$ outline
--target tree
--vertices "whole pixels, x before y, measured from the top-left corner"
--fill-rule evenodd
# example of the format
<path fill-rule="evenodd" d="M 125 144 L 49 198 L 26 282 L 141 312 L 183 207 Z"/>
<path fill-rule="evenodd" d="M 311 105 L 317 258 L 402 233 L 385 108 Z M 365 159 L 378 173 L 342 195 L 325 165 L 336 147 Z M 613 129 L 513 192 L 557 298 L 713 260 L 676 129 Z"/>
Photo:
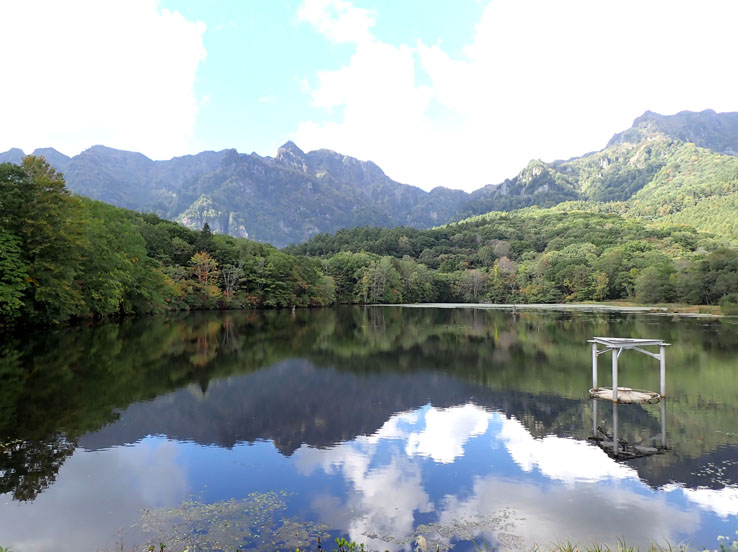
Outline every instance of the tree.
<path fill-rule="evenodd" d="M 390 257 L 383 257 L 378 262 L 373 262 L 370 266 L 363 270 L 360 287 L 360 292 L 364 302 L 375 304 L 380 302 L 391 303 L 397 303 L 402 301 L 402 295 L 401 291 L 402 285 L 400 275 L 393 266 Z"/>
<path fill-rule="evenodd" d="M 213 239 L 213 235 L 209 224 L 205 222 L 201 231 L 195 243 L 195 250 L 212 254 L 215 252 L 215 244 Z"/>
<path fill-rule="evenodd" d="M 18 239 L 12 234 L 0 228 L 0 316 L 6 320 L 12 320 L 18 316 L 23 306 L 23 293 L 28 284 L 27 280 L 28 276 L 27 272 L 28 267 L 22 258 Z"/>
<path fill-rule="evenodd" d="M 358 283 L 363 276 L 363 269 L 368 266 L 376 256 L 363 253 L 340 252 L 336 254 L 326 261 L 325 266 L 325 272 L 334 279 L 335 285 L 336 301 L 343 303 L 353 303 L 358 293 L 357 291 Z"/>
<path fill-rule="evenodd" d="M 192 273 L 200 284 L 207 286 L 214 283 L 218 275 L 218 270 L 216 261 L 205 251 L 200 251 L 199 253 L 195 253 L 190 260 L 189 263 Z"/>
<path fill-rule="evenodd" d="M 29 318 L 44 322 L 61 322 L 84 311 L 84 304 L 78 283 L 79 267 L 81 259 L 82 232 L 81 201 L 70 195 L 61 176 L 40 157 L 26 156 L 21 167 L 8 164 L 0 164 L 0 227 L 15 237 L 27 278 L 28 285 L 23 290 L 23 311 Z"/>
<path fill-rule="evenodd" d="M 609 289 L 609 280 L 607 274 L 601 271 L 596 271 L 593 275 L 593 285 L 592 298 L 596 301 L 602 301 L 608 297 Z"/>
<path fill-rule="evenodd" d="M 240 282 L 244 275 L 243 265 L 243 261 L 239 261 L 238 265 L 227 265 L 222 268 L 221 272 L 224 288 L 224 295 L 229 301 L 232 297 L 234 289 Z"/>
<path fill-rule="evenodd" d="M 460 278 L 459 283 L 460 292 L 465 299 L 469 301 L 477 302 L 482 294 L 483 294 L 488 280 L 488 275 L 483 271 L 475 269 L 471 269 L 463 272 Z"/>
<path fill-rule="evenodd" d="M 669 274 L 659 267 L 655 266 L 650 266 L 641 271 L 636 280 L 635 288 L 637 300 L 649 303 L 656 303 L 673 300 L 673 287 L 669 280 Z"/>

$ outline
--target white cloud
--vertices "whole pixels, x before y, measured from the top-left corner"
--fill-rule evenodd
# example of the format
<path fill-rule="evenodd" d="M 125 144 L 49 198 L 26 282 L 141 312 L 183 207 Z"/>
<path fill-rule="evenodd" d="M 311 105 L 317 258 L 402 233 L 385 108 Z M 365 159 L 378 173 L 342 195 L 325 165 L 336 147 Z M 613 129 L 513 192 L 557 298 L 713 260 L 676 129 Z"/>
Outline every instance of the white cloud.
<path fill-rule="evenodd" d="M 380 42 L 366 42 L 359 45 L 348 66 L 338 71 L 323 71 L 318 73 L 319 86 L 311 93 L 315 105 L 330 110 L 343 109 L 343 117 L 341 123 L 327 123 L 305 122 L 300 124 L 296 134 L 297 143 L 303 148 L 314 149 L 324 147 L 385 163 L 402 156 L 402 152 L 411 152 L 427 141 L 421 130 L 426 127 L 425 112 L 429 105 L 433 92 L 427 87 L 416 87 L 414 81 L 414 53 L 408 46 L 396 47 Z"/>
<path fill-rule="evenodd" d="M 409 456 L 418 455 L 427 456 L 440 463 L 452 463 L 455 459 L 463 456 L 465 443 L 473 437 L 483 434 L 487 431 L 489 419 L 492 415 L 481 408 L 472 404 L 443 409 L 432 408 L 425 415 L 425 429 L 421 432 L 409 434 L 406 451 Z"/>
<path fill-rule="evenodd" d="M 343 0 L 304 0 L 297 14 L 298 21 L 311 23 L 319 32 L 338 43 L 353 42 L 364 42 L 372 39 L 371 30 L 375 23 L 375 15 L 368 10 L 353 6 L 350 2 Z"/>
<path fill-rule="evenodd" d="M 376 442 L 360 436 L 354 443 L 346 443 L 327 449 L 321 450 L 303 446 L 295 454 L 295 462 L 301 473 L 310 473 L 319 467 L 327 474 L 342 474 L 351 487 L 344 505 L 324 496 L 313 505 L 325 509 L 321 512 L 323 520 L 331 526 L 345 530 L 354 541 L 367 543 L 370 548 L 384 549 L 391 548 L 384 542 L 375 542 L 366 535 L 406 535 L 412 533 L 415 512 L 431 512 L 433 506 L 422 484 L 420 466 L 403 455 L 394 453 L 388 463 L 377 466 L 371 466 L 376 450 Z M 397 433 L 393 430 L 384 434 L 384 438 L 397 438 Z"/>
<path fill-rule="evenodd" d="M 93 144 L 143 151 L 156 159 L 183 153 L 193 129 L 199 105 L 193 90 L 197 67 L 206 55 L 202 39 L 204 23 L 188 21 L 178 13 L 158 8 L 156 0 L 131 0 L 108 2 L 85 0 L 62 2 L 51 0 L 29 0 L 0 3 L 0 61 L 5 77 L 0 92 L 3 131 L 0 137 L 0 152 L 15 145 L 28 152 L 37 147 L 52 146 L 68 154 L 75 154 Z"/>
<path fill-rule="evenodd" d="M 403 542 L 413 532 L 416 512 L 434 512 L 433 520 L 439 527 L 458 528 L 473 520 L 491 520 L 478 525 L 488 543 L 494 544 L 499 540 L 525 548 L 514 535 L 524 535 L 528 545 L 571 539 L 581 544 L 592 542 L 614 545 L 625 535 L 629 544 L 646 548 L 653 542 L 675 542 L 700 528 L 700 513 L 694 509 L 684 511 L 670 501 L 667 494 L 649 492 L 633 468 L 616 462 L 592 444 L 550 436 L 536 440 L 519 421 L 470 404 L 444 409 L 429 407 L 393 415 L 373 436 L 363 436 L 327 449 L 319 449 L 303 446 L 293 455 L 298 469 L 305 476 L 321 469 L 326 474 L 343 476 L 350 488 L 346 499 L 324 494 L 311 504 L 323 521 L 333 527 L 345 530 L 353 540 L 368 543 L 370 548 L 397 550 L 409 548 Z M 471 489 L 464 485 L 434 502 L 425 488 L 422 476 L 424 457 L 443 463 L 452 462 L 463 456 L 465 444 L 474 437 L 485 439 L 489 435 L 493 449 L 500 443 L 524 471 L 538 470 L 544 479 L 512 476 L 497 472 L 475 477 Z M 510 527 L 494 521 L 502 511 L 514 511 Z M 689 498 L 701 505 L 706 504 L 713 495 L 693 495 Z M 730 508 L 731 495 L 724 493 L 718 502 Z M 373 539 L 371 535 L 396 538 L 398 542 Z"/>
<path fill-rule="evenodd" d="M 679 490 L 692 502 L 698 505 L 705 510 L 712 511 L 722 518 L 727 518 L 730 516 L 738 516 L 738 487 L 725 487 L 719 490 L 704 488 L 692 489 L 679 486 L 675 484 L 664 486 L 663 491 L 672 492 Z"/>
<path fill-rule="evenodd" d="M 312 1 L 303 3 L 301 21 L 308 21 L 331 41 L 356 43 L 356 51 L 347 66 L 318 73 L 319 86 L 311 93 L 315 106 L 344 111 L 340 122 L 302 121 L 293 136 L 304 149 L 326 147 L 379 163 L 393 178 L 429 189 L 437 184 L 469 189 L 514 176 L 532 157 L 547 160 L 570 157 L 603 147 L 612 134 L 629 126 L 633 119 L 647 109 L 669 114 L 684 109 L 738 110 L 738 73 L 731 71 L 735 50 L 733 24 L 738 18 L 738 3 L 722 0 L 651 0 L 609 0 L 595 3 L 587 0 L 496 0 L 489 2 L 463 55 L 453 58 L 439 45 L 428 46 L 419 40 L 415 46 L 385 44 L 371 35 L 371 17 L 365 14 L 354 28 L 339 15 L 356 10 L 348 2 Z M 426 71 L 432 85 L 419 85 L 415 75 Z"/>
<path fill-rule="evenodd" d="M 455 520 L 490 515 L 509 507 L 516 515 L 513 533 L 524 536 L 527 546 L 515 547 L 526 550 L 535 544 L 548 545 L 567 540 L 583 546 L 595 542 L 615 548 L 619 540 L 625 538 L 627 545 L 648 549 L 652 543 L 679 542 L 683 537 L 696 531 L 700 525 L 699 512 L 682 510 L 668 502 L 664 496 L 650 496 L 625 487 L 583 483 L 574 488 L 563 485 L 547 486 L 491 476 L 476 478 L 471 495 L 466 498 L 450 494 L 440 511 L 439 520 L 441 524 L 451 523 Z M 494 542 L 495 534 L 487 534 L 485 540 Z"/>
<path fill-rule="evenodd" d="M 174 506 L 186 498 L 192 490 L 187 474 L 181 465 L 178 446 L 170 442 L 153 439 L 148 439 L 134 447 L 118 447 L 102 452 L 89 452 L 78 450 L 64 463 L 55 482 L 32 502 L 21 503 L 9 500 L 4 503 L 0 499 L 0 530 L 5 546 L 11 546 L 15 550 L 32 550 L 38 552 L 59 552 L 117 548 L 118 535 L 127 546 L 141 537 L 136 534 L 135 524 L 139 523 L 142 509 L 154 506 Z"/>
<path fill-rule="evenodd" d="M 638 479 L 637 471 L 631 467 L 614 461 L 599 448 L 585 441 L 562 438 L 552 435 L 539 439 L 534 438 L 519 421 L 501 417 L 502 425 L 499 437 L 504 443 L 513 460 L 525 471 L 537 469 L 548 478 L 562 481 L 570 485 L 576 482 L 594 482 L 606 479 Z"/>

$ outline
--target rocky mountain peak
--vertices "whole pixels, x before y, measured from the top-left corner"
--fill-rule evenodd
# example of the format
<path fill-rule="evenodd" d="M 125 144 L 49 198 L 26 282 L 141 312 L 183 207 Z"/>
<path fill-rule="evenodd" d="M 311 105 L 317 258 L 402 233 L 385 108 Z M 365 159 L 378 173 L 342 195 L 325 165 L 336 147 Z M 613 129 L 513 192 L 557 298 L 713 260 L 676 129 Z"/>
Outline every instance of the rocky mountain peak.
<path fill-rule="evenodd" d="M 634 143 L 661 135 L 692 143 L 715 152 L 734 156 L 738 155 L 738 112 L 728 112 L 718 113 L 711 109 L 707 109 L 699 112 L 689 111 L 682 111 L 673 115 L 663 115 L 648 110 L 635 119 L 631 128 L 615 135 L 608 143 L 608 147 L 617 143 L 628 142 Z"/>
<path fill-rule="evenodd" d="M 278 148 L 276 157 L 274 158 L 276 162 L 284 166 L 303 172 L 307 172 L 308 168 L 305 162 L 305 154 L 293 141 L 288 141 Z"/>
<path fill-rule="evenodd" d="M 69 165 L 71 158 L 55 149 L 50 147 L 44 148 L 37 148 L 31 155 L 44 157 L 47 162 L 53 167 L 62 172 L 66 171 Z"/>
<path fill-rule="evenodd" d="M 281 159 L 285 158 L 290 159 L 297 158 L 295 157 L 301 158 L 305 156 L 305 154 L 293 141 L 288 141 L 278 148 L 276 158 Z"/>

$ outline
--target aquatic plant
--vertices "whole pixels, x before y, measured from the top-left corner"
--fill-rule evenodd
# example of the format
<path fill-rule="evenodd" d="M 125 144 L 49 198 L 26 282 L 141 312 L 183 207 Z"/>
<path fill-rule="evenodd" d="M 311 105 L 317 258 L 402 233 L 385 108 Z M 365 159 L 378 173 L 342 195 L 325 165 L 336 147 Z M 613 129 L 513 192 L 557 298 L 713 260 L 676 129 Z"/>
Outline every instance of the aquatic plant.
<path fill-rule="evenodd" d="M 403 546 L 415 544 L 415 548 L 420 552 L 445 552 L 454 548 L 453 542 L 473 542 L 482 533 L 493 533 L 498 545 L 494 548 L 521 549 L 525 546 L 522 538 L 513 532 L 517 518 L 515 512 L 509 509 L 504 509 L 491 514 L 454 519 L 443 523 L 437 522 L 418 525 L 412 533 L 404 536 L 382 535 L 371 533 L 364 533 L 368 539 Z"/>
<path fill-rule="evenodd" d="M 528 551 L 531 552 L 640 552 L 639 547 L 627 545 L 624 539 L 619 539 L 615 547 L 611 548 L 608 544 L 594 543 L 583 545 L 569 541 L 561 541 L 549 546 L 536 545 Z M 692 548 L 684 543 L 673 544 L 668 542 L 663 544 L 653 543 L 643 552 L 689 552 L 695 550 L 700 550 L 700 552 L 738 552 L 738 538 L 731 539 L 729 536 L 720 536 L 717 538 L 719 545 L 719 549 L 710 549 L 704 548 L 700 549 Z M 738 530 L 736 534 L 738 537 Z"/>
<path fill-rule="evenodd" d="M 176 507 L 168 508 L 147 509 L 142 512 L 141 527 L 143 532 L 155 535 L 147 551 L 152 552 L 156 549 L 154 543 L 161 543 L 159 552 L 164 552 L 164 546 L 169 546 L 171 551 L 224 550 L 246 549 L 260 551 L 267 551 L 304 548 L 326 534 L 328 527 L 310 522 L 300 522 L 292 518 L 284 517 L 286 491 L 278 492 L 252 493 L 242 500 L 231 499 L 212 503 L 205 503 L 195 500 L 189 500 Z"/>
<path fill-rule="evenodd" d="M 365 544 L 358 544 L 354 541 L 349 541 L 344 538 L 336 538 L 335 541 L 338 548 L 333 552 L 364 552 L 365 548 Z"/>

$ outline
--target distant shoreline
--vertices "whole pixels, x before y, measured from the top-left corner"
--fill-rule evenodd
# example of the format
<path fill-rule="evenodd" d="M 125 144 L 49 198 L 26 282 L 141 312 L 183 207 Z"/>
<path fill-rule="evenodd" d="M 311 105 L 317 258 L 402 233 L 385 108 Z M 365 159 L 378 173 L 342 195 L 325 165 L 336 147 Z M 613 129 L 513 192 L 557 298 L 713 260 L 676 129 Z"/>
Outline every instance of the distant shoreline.
<path fill-rule="evenodd" d="M 576 312 L 599 313 L 606 312 L 629 313 L 636 313 L 703 318 L 717 318 L 726 316 L 717 312 L 695 312 L 696 306 L 679 306 L 675 307 L 659 306 L 627 305 L 621 305 L 590 303 L 557 303 L 547 304 L 543 303 L 525 304 L 470 303 L 402 303 L 398 304 L 381 304 L 375 306 L 387 306 L 417 308 L 468 308 L 516 311 L 521 310 L 534 310 L 561 312 Z"/>

